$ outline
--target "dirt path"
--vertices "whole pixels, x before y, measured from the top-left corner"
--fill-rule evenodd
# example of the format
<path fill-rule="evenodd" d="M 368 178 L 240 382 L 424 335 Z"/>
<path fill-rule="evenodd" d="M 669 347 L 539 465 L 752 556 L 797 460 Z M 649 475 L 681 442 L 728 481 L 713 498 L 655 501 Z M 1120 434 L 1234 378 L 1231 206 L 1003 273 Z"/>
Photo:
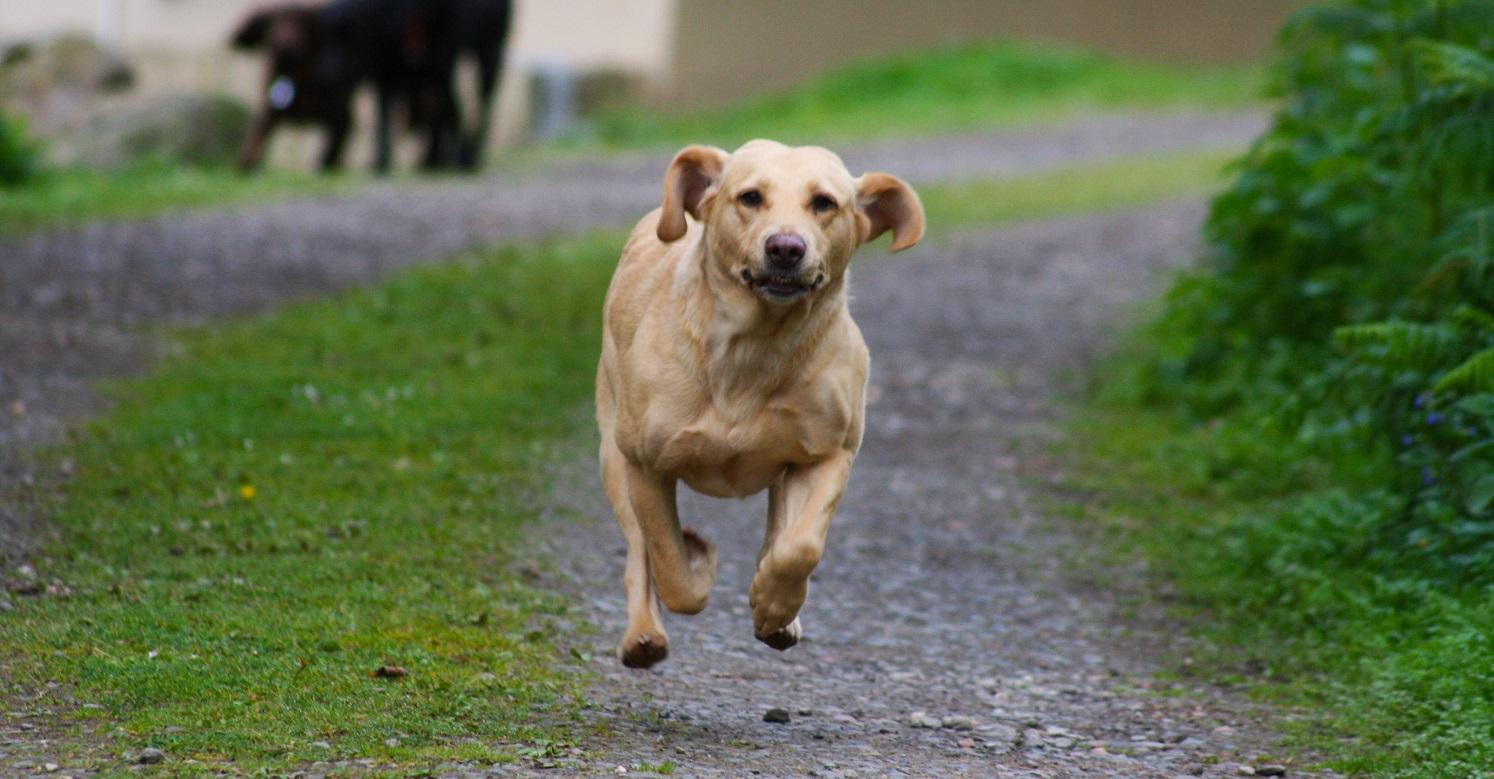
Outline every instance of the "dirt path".
<path fill-rule="evenodd" d="M 1050 475 L 1045 446 L 1055 432 L 1056 408 L 1137 303 L 1156 293 L 1165 271 L 1191 259 L 1202 205 L 1183 203 L 1145 211 L 1025 225 L 933 241 L 906 256 L 860 258 L 852 281 L 853 311 L 873 351 L 873 373 L 867 437 L 804 614 L 805 642 L 781 655 L 753 639 L 746 590 L 763 527 L 764 500 L 682 499 L 682 516 L 716 542 L 723 558 L 711 608 L 695 618 L 670 615 L 671 657 L 654 671 L 627 671 L 614 661 L 611 647 L 624 623 L 621 581 L 624 548 L 601 495 L 590 452 L 579 454 L 559 514 L 548 532 L 558 586 L 573 591 L 587 618 L 604 629 L 588 647 L 600 676 L 592 715 L 607 734 L 584 769 L 602 773 L 670 760 L 683 776 L 1233 776 L 1263 745 L 1241 704 L 1204 687 L 1185 697 L 1150 694 L 1161 656 L 1181 649 L 1175 637 L 1118 617 L 1120 596 L 1085 585 L 1073 527 L 1044 514 L 1033 479 Z M 763 721 L 771 707 L 788 711 L 788 725 Z"/>

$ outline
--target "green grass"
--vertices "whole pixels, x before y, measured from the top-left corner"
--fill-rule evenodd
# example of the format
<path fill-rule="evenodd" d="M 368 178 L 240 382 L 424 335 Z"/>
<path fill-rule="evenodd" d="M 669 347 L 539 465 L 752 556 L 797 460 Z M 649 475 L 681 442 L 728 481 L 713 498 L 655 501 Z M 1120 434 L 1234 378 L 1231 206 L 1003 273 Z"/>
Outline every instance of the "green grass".
<path fill-rule="evenodd" d="M 1238 155 L 1238 151 L 1206 150 L 1136 157 L 1005 178 L 920 188 L 931 230 L 953 226 L 998 223 L 1031 218 L 1106 211 L 1143 205 L 1186 195 L 1202 195 L 1219 186 L 1228 162 Z"/>
<path fill-rule="evenodd" d="M 541 753 L 563 740 L 577 704 L 578 671 L 550 640 L 562 600 L 524 585 L 509 556 L 530 513 L 520 495 L 538 487 L 554 442 L 574 435 L 595 368 L 601 300 L 621 237 L 603 236 L 497 251 L 406 274 L 369 292 L 293 308 L 262 319 L 184 334 L 180 354 L 152 376 L 112 387 L 118 407 L 60 453 L 74 462 L 74 474 L 54 516 L 66 538 L 38 567 L 42 578 L 66 581 L 71 597 L 20 598 L 18 611 L 0 615 L 0 677 L 31 691 L 60 680 L 79 701 L 100 705 L 71 716 L 106 718 L 123 726 L 93 759 L 152 745 L 165 749 L 178 768 L 188 757 L 236 771 L 272 770 L 335 756 L 365 756 L 406 766 L 452 759 L 500 760 Z M 409 669 L 398 681 L 370 676 L 386 663 Z"/>
<path fill-rule="evenodd" d="M 732 106 L 674 113 L 638 108 L 620 109 L 599 119 L 598 136 L 604 143 L 635 146 L 670 146 L 707 142 L 730 148 L 754 137 L 768 137 L 788 143 L 817 143 L 1047 122 L 1094 110 L 1175 108 L 1236 108 L 1260 99 L 1265 81 L 1260 68 L 1151 65 L 1049 45 L 997 42 L 926 51 L 862 62 L 821 76 L 801 88 L 748 100 Z"/>
<path fill-rule="evenodd" d="M 1350 776 L 1415 778 L 1488 776 L 1494 768 L 1494 598 L 1488 590 L 1447 590 L 1416 569 L 1401 569 L 1371 531 L 1403 507 L 1383 485 L 1366 484 L 1345 473 L 1355 467 L 1356 454 L 1343 451 L 1340 462 L 1301 458 L 1269 430 L 1231 419 L 1197 427 L 1168 412 L 1103 398 L 1093 403 L 1069 435 L 1080 474 L 1068 485 L 1085 497 L 1073 504 L 1083 518 L 1108 530 L 1119 556 L 1142 555 L 1176 595 L 1178 609 L 1206 641 L 1193 644 L 1191 671 L 1246 688 L 1263 701 L 1295 708 L 1306 717 L 1285 720 L 1287 747 Z"/>
<path fill-rule="evenodd" d="M 269 170 L 249 177 L 227 168 L 197 168 L 144 163 L 113 171 L 59 169 L 44 171 L 34 180 L 19 188 L 0 188 L 0 236 L 89 221 L 149 216 L 167 211 L 200 208 L 298 195 L 319 195 L 339 192 L 347 187 L 352 179 L 319 177 L 302 173 Z"/>
<path fill-rule="evenodd" d="M 607 235 L 477 253 L 443 266 L 410 271 L 369 291 L 308 304 L 244 322 L 178 334 L 181 350 L 152 376 L 110 386 L 117 408 L 55 454 L 72 462 L 74 475 L 52 512 L 65 537 L 37 567 L 73 588 L 72 596 L 18 599 L 19 611 L 0 614 L 0 675 L 25 692 L 58 680 L 79 700 L 104 707 L 76 709 L 62 721 L 119 723 L 103 749 L 78 754 L 108 768 L 110 755 L 151 745 L 166 749 L 176 767 L 190 757 L 211 766 L 279 772 L 317 759 L 366 757 L 414 768 L 452 759 L 503 760 L 542 753 L 573 738 L 578 672 L 551 641 L 546 627 L 565 613 L 558 597 L 526 587 L 509 565 L 530 512 L 519 496 L 543 491 L 548 457 L 584 428 L 599 335 L 601 299 L 622 238 Z M 1208 187 L 1221 158 L 1202 152 L 926 190 L 934 241 L 950 227 L 1137 204 Z M 403 680 L 374 679 L 369 674 L 386 663 L 410 669 Z"/>

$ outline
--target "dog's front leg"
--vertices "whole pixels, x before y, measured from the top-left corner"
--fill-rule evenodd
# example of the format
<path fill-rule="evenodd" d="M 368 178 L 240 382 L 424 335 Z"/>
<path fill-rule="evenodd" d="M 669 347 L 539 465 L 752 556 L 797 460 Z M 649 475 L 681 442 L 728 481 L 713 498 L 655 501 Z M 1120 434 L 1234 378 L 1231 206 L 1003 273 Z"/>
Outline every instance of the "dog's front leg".
<path fill-rule="evenodd" d="M 770 487 L 768 534 L 749 593 L 756 637 L 773 648 L 783 650 L 796 644 L 800 636 L 799 611 L 807 597 L 809 577 L 822 557 L 830 522 L 846 489 L 854 454 L 843 449 L 827 459 L 811 465 L 792 467 Z"/>
<path fill-rule="evenodd" d="M 649 570 L 646 541 L 632 507 L 627 485 L 626 460 L 610 437 L 604 435 L 601 453 L 601 465 L 605 490 L 628 546 L 624 579 L 628 619 L 628 627 L 618 646 L 618 657 L 625 666 L 632 668 L 647 668 L 665 659 L 668 653 L 668 638 L 657 607 L 657 599 Z"/>
<path fill-rule="evenodd" d="M 704 609 L 716 577 L 716 549 L 694 530 L 682 529 L 678 517 L 675 480 L 661 477 L 630 461 L 625 461 L 626 481 L 630 503 L 646 543 L 649 566 L 658 595 L 666 607 L 677 613 L 694 614 Z"/>

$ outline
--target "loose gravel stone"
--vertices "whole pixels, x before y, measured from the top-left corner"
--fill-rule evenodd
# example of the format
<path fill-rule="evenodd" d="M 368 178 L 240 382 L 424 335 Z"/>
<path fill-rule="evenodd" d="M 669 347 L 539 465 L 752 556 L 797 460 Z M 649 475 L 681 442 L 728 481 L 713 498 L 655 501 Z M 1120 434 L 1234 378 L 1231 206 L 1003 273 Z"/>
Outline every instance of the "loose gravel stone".
<path fill-rule="evenodd" d="M 786 709 L 780 708 L 771 708 L 766 711 L 763 716 L 763 721 L 776 724 L 789 724 L 791 720 L 790 714 Z"/>
<path fill-rule="evenodd" d="M 140 751 L 136 758 L 137 763 L 145 765 L 150 765 L 162 763 L 166 757 L 165 753 L 158 748 L 149 747 Z"/>
<path fill-rule="evenodd" d="M 935 729 L 942 726 L 942 719 L 930 716 L 924 712 L 920 711 L 915 711 L 909 717 L 909 723 L 912 727 L 917 728 Z"/>

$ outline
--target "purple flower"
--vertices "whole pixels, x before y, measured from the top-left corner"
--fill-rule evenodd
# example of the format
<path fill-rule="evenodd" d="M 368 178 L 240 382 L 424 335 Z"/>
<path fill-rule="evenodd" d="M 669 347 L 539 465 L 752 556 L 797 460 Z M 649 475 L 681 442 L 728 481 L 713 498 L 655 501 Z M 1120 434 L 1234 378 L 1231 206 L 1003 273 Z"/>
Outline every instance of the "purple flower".
<path fill-rule="evenodd" d="M 1435 412 L 1429 412 L 1426 419 L 1427 425 L 1435 425 L 1440 423 L 1444 418 L 1442 414 Z"/>
<path fill-rule="evenodd" d="M 1414 403 L 1414 407 L 1418 409 L 1424 408 L 1430 399 L 1430 393 L 1422 393 L 1415 398 Z"/>
<path fill-rule="evenodd" d="M 1423 466 L 1422 473 L 1422 479 L 1423 485 L 1430 485 L 1434 483 L 1436 479 L 1433 471 L 1430 466 Z"/>
<path fill-rule="evenodd" d="M 1414 437 L 1408 434 L 1402 436 L 1401 442 L 1402 446 L 1409 447 L 1413 445 L 1414 441 Z"/>

